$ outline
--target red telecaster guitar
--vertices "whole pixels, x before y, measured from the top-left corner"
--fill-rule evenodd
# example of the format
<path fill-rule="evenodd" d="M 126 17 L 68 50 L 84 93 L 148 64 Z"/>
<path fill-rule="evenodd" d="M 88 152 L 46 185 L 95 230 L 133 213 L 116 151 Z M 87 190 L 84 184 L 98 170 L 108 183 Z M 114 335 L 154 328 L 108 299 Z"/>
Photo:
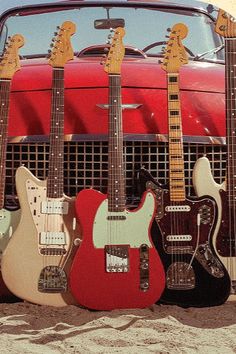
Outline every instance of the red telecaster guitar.
<path fill-rule="evenodd" d="M 83 239 L 72 264 L 70 275 L 71 292 L 80 304 L 91 309 L 106 310 L 121 308 L 141 308 L 149 306 L 159 299 L 165 286 L 165 277 L 163 267 L 158 254 L 152 243 L 149 232 L 155 213 L 155 198 L 151 191 L 144 192 L 140 207 L 134 211 L 127 210 L 125 206 L 125 183 L 123 161 L 123 148 L 120 69 L 124 54 L 122 39 L 125 33 L 124 29 L 120 27 L 116 29 L 105 65 L 105 70 L 109 75 L 109 123 L 108 196 L 91 189 L 81 191 L 78 195 L 76 201 L 76 211 L 82 227 Z"/>

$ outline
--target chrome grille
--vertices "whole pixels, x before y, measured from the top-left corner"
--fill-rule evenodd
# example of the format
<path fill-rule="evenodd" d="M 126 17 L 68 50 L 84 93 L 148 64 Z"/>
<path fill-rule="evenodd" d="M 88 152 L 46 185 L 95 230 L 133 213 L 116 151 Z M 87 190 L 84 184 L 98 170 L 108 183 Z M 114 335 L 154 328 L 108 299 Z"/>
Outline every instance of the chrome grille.
<path fill-rule="evenodd" d="M 108 151 L 108 145 L 107 141 L 65 141 L 64 172 L 64 189 L 66 194 L 70 196 L 75 196 L 81 189 L 92 187 L 102 192 L 106 192 L 108 175 L 107 171 Z M 126 183 L 128 204 L 133 203 L 138 200 L 136 189 L 136 176 L 139 169 L 143 166 L 149 170 L 156 179 L 161 183 L 167 182 L 168 178 L 168 143 L 164 142 L 136 141 L 124 141 L 124 156 L 126 172 Z M 39 179 L 46 179 L 48 166 L 49 143 L 45 142 L 27 143 L 9 143 L 7 149 L 6 176 L 6 186 L 7 204 L 12 205 L 15 199 L 15 184 L 14 177 L 17 167 L 24 165 Z M 221 183 L 225 179 L 226 157 L 226 145 L 220 145 L 200 144 L 192 143 L 184 143 L 185 173 L 187 191 L 188 195 L 194 195 L 191 180 L 193 167 L 196 159 L 204 155 L 208 157 L 211 162 L 212 170 L 216 182 Z"/>

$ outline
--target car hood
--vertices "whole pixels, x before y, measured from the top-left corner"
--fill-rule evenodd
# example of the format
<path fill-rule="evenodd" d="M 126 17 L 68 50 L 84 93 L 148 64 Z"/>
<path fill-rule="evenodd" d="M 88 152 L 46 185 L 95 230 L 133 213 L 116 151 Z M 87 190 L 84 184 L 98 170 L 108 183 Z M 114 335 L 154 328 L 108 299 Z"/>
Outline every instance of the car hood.
<path fill-rule="evenodd" d="M 121 67 L 122 96 L 123 110 L 123 133 L 146 136 L 150 134 L 161 135 L 168 135 L 167 87 L 166 74 L 161 68 L 158 58 L 135 58 L 125 57 Z M 190 61 L 188 65 L 181 66 L 180 73 L 181 104 L 183 127 L 183 134 L 189 136 L 207 137 L 214 142 L 214 137 L 225 137 L 224 65 L 220 64 Z M 65 134 L 92 134 L 99 135 L 108 133 L 108 76 L 100 65 L 101 57 L 78 57 L 65 65 Z M 52 81 L 52 69 L 45 59 L 22 60 L 22 68 L 13 76 L 9 123 L 9 136 L 43 135 L 49 134 L 50 124 L 51 91 Z"/>
<path fill-rule="evenodd" d="M 220 93 L 224 93 L 224 66 L 220 64 L 192 61 L 188 65 L 184 65 L 180 70 L 180 88 L 183 90 L 189 90 Z M 153 88 L 151 89 L 166 88 L 166 73 L 161 67 L 159 59 L 155 58 L 147 58 L 143 59 L 126 59 L 122 64 L 121 71 L 122 83 L 122 87 Z M 108 87 L 108 82 L 107 75 L 104 71 L 100 58 L 77 58 L 65 65 L 65 88 L 85 88 Z M 48 65 L 46 60 L 36 59 L 22 61 L 22 68 L 15 76 L 12 87 L 12 91 L 37 90 L 51 89 L 51 76 L 52 68 Z"/>

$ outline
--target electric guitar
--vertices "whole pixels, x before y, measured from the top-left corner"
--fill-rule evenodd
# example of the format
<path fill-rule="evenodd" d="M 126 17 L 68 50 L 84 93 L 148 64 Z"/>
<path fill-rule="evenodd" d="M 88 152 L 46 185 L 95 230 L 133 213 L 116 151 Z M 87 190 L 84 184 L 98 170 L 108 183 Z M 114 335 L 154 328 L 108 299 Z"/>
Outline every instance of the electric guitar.
<path fill-rule="evenodd" d="M 2 270 L 3 278 L 9 289 L 16 295 L 25 300 L 42 305 L 63 306 L 76 303 L 69 289 L 67 276 L 74 250 L 76 241 L 79 235 L 79 226 L 76 222 L 74 204 L 75 200 L 64 195 L 63 191 L 64 183 L 63 163 L 64 149 L 64 67 L 67 61 L 73 59 L 73 52 L 70 42 L 70 37 L 75 31 L 75 24 L 66 20 L 59 29 L 57 37 L 53 38 L 53 46 L 50 57 L 49 62 L 53 69 L 50 137 L 49 166 L 48 177 L 46 181 L 42 181 L 33 176 L 29 170 L 23 166 L 18 168 L 16 174 L 16 187 L 21 208 L 21 218 L 19 224 L 10 241 L 3 255 L 2 262 Z"/>
<path fill-rule="evenodd" d="M 230 280 L 225 268 L 217 258 L 212 248 L 212 237 L 217 219 L 216 204 L 212 198 L 205 196 L 195 199 L 190 198 L 186 196 L 183 147 L 182 126 L 179 81 L 179 70 L 182 65 L 187 64 L 188 60 L 182 41 L 187 35 L 189 29 L 183 24 L 179 23 L 173 26 L 163 60 L 162 67 L 167 73 L 168 124 L 169 144 L 169 189 L 162 187 L 151 175 L 146 169 L 140 169 L 139 180 L 141 191 L 150 188 L 155 192 L 158 204 L 156 216 L 152 228 L 152 237 L 165 268 L 166 276 L 166 287 L 161 298 L 161 302 L 186 307 L 190 306 L 201 307 L 221 304 L 228 298 L 230 289 Z"/>
<path fill-rule="evenodd" d="M 225 90 L 226 96 L 226 132 L 227 154 L 227 184 L 225 180 L 222 184 L 217 184 L 212 176 L 210 162 L 205 156 L 198 159 L 194 167 L 193 174 L 193 183 L 196 194 L 200 196 L 206 193 L 214 198 L 217 204 L 219 216 L 213 238 L 213 245 L 217 255 L 228 271 L 231 279 L 231 294 L 234 295 L 231 299 L 236 299 L 236 212 L 236 170 L 235 162 L 236 158 L 236 139 L 235 135 L 236 121 L 236 98 L 235 94 L 236 80 L 236 20 L 223 10 L 219 10 L 215 31 L 219 34 L 225 37 L 225 82 L 226 86 Z"/>
<path fill-rule="evenodd" d="M 8 120 L 10 100 L 10 96 L 11 82 L 14 75 L 20 68 L 18 49 L 24 45 L 24 40 L 23 36 L 19 34 L 15 34 L 14 36 L 10 37 L 7 45 L 5 48 L 4 53 L 0 65 L 0 259 L 8 243 L 10 238 L 15 230 L 20 218 L 20 210 L 10 210 L 5 207 L 5 188 L 6 166 L 6 156 L 8 124 Z M 11 301 L 17 299 L 9 291 L 4 283 L 0 274 L 0 301 Z"/>
<path fill-rule="evenodd" d="M 155 213 L 155 198 L 151 191 L 145 192 L 138 210 L 128 211 L 125 205 L 125 182 L 124 173 L 122 119 L 121 96 L 121 65 L 124 55 L 124 48 L 122 39 L 126 31 L 119 26 L 115 31 L 110 49 L 105 65 L 105 70 L 109 77 L 109 125 L 108 166 L 108 196 L 97 191 L 90 189 L 80 191 L 76 199 L 76 211 L 81 224 L 83 239 L 72 264 L 70 275 L 70 281 L 72 293 L 79 303 L 87 308 L 99 310 L 108 310 L 122 308 L 142 308 L 150 305 L 158 300 L 164 288 L 164 271 L 157 252 L 150 239 L 149 232 Z"/>

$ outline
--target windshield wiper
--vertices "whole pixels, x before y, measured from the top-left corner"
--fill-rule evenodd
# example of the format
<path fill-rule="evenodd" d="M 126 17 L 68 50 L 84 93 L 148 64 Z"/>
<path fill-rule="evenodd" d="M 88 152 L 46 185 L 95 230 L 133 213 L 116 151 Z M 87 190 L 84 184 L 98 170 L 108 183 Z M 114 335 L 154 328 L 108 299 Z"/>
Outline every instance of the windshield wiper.
<path fill-rule="evenodd" d="M 224 48 L 225 46 L 226 45 L 222 44 L 221 45 L 206 52 L 199 54 L 198 54 L 192 59 L 195 61 L 199 60 L 203 58 L 207 55 L 213 53 L 211 54 L 216 54 Z"/>

